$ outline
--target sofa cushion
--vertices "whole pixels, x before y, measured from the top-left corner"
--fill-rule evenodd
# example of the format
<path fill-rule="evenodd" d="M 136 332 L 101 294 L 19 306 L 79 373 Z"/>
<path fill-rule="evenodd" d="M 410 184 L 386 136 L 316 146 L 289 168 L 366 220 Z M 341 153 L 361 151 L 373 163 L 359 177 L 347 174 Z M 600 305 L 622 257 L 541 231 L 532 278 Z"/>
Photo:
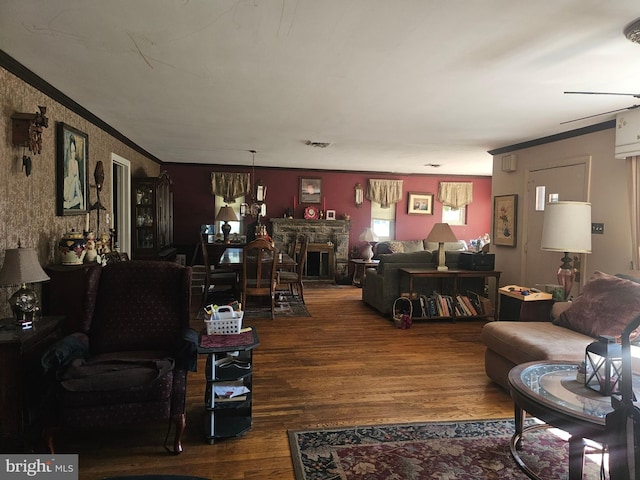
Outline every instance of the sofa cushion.
<path fill-rule="evenodd" d="M 465 240 L 460 240 L 456 242 L 444 242 L 444 251 L 463 251 L 467 250 L 467 246 Z M 436 242 L 430 242 L 425 240 L 423 243 L 425 250 L 437 251 L 440 245 Z"/>
<path fill-rule="evenodd" d="M 601 335 L 607 335 L 619 337 L 626 325 L 640 314 L 640 284 L 629 280 L 600 272 L 595 272 L 585 285 L 582 293 L 573 301 L 571 306 L 566 310 L 553 322 L 557 325 L 568 328 L 595 338 Z"/>
<path fill-rule="evenodd" d="M 423 240 L 408 240 L 406 241 L 402 241 L 403 247 L 403 251 L 407 253 L 423 251 L 424 247 Z"/>
<path fill-rule="evenodd" d="M 550 360 L 579 362 L 584 360 L 586 346 L 594 340 L 588 336 L 562 327 L 549 322 L 533 322 L 499 321 L 487 323 L 482 329 L 481 338 L 483 343 L 491 350 L 515 364 L 519 364 L 534 361 Z"/>
<path fill-rule="evenodd" d="M 425 251 L 421 251 L 419 252 L 388 254 L 384 254 L 380 256 L 380 262 L 378 265 L 377 269 L 379 273 L 383 272 L 386 264 L 406 264 L 408 266 L 426 267 L 430 265 L 421 265 L 424 264 L 430 264 L 432 260 L 432 256 L 431 252 Z"/>

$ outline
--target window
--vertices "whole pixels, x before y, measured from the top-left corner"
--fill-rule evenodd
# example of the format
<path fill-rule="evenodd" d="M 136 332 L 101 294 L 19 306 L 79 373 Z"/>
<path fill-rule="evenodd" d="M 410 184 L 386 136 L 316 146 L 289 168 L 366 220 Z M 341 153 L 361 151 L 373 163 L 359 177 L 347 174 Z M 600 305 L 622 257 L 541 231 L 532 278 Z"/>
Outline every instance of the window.
<path fill-rule="evenodd" d="M 215 213 L 217 216 L 217 213 L 221 207 L 227 205 L 231 207 L 235 213 L 238 219 L 242 218 L 240 214 L 240 206 L 244 201 L 244 196 L 236 198 L 235 203 L 228 203 L 224 201 L 222 196 L 215 195 Z M 230 234 L 241 234 L 242 222 L 240 221 L 230 221 L 228 222 L 231 227 Z M 215 220 L 215 228 L 216 234 L 222 235 L 221 225 L 225 222 Z"/>
<path fill-rule="evenodd" d="M 391 240 L 395 238 L 395 220 L 396 204 L 392 204 L 389 208 L 382 208 L 380 203 L 372 201 L 371 206 L 372 229 L 380 241 Z"/>
<path fill-rule="evenodd" d="M 442 222 L 451 225 L 466 225 L 466 207 L 461 207 L 456 209 L 447 205 L 443 205 Z"/>

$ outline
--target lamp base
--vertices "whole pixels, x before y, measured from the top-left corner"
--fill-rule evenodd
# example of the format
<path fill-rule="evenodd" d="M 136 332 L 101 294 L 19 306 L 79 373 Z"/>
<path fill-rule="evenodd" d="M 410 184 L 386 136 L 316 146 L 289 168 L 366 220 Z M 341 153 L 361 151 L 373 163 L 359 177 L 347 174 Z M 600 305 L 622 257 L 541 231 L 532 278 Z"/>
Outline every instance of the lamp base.
<path fill-rule="evenodd" d="M 17 324 L 23 329 L 27 329 L 32 327 L 34 318 L 37 313 L 40 309 L 37 296 L 34 290 L 28 288 L 23 284 L 21 288 L 14 293 L 10 298 L 8 302 L 10 306 Z"/>
<path fill-rule="evenodd" d="M 449 269 L 449 267 L 445 265 L 439 265 L 441 266 L 437 266 L 437 271 L 448 271 Z"/>
<path fill-rule="evenodd" d="M 231 226 L 225 221 L 225 222 L 221 227 L 221 229 L 223 233 L 223 242 L 229 245 L 230 241 L 229 235 L 231 230 Z"/>
<path fill-rule="evenodd" d="M 557 273 L 558 284 L 562 286 L 564 291 L 564 301 L 569 299 L 574 282 L 575 274 L 571 264 L 571 258 L 566 251 L 562 259 L 563 263 L 558 270 Z"/>
<path fill-rule="evenodd" d="M 368 262 L 370 262 L 374 255 L 373 252 L 371 245 L 367 243 L 362 249 L 361 251 L 361 255 L 362 259 Z"/>

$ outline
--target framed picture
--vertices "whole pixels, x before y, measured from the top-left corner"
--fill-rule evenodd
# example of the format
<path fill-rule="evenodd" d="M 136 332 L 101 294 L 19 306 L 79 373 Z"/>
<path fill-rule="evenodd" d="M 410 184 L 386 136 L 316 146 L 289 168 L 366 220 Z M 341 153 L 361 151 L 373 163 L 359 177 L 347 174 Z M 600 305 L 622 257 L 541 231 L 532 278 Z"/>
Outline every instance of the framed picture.
<path fill-rule="evenodd" d="M 315 204 L 321 203 L 322 187 L 322 178 L 316 178 L 300 177 L 300 203 Z"/>
<path fill-rule="evenodd" d="M 434 194 L 427 193 L 423 193 L 409 192 L 408 197 L 408 214 L 429 215 L 433 215 L 433 204 Z"/>
<path fill-rule="evenodd" d="M 88 135 L 60 121 L 57 125 L 57 148 L 56 171 L 57 194 L 56 202 L 58 215 L 74 215 L 85 214 L 89 212 L 88 184 Z"/>
<path fill-rule="evenodd" d="M 335 220 L 336 218 L 336 211 L 334 210 L 326 210 L 326 220 Z"/>
<path fill-rule="evenodd" d="M 494 223 L 492 243 L 496 245 L 512 247 L 516 247 L 517 217 L 517 194 L 509 194 L 511 195 L 494 196 Z"/>

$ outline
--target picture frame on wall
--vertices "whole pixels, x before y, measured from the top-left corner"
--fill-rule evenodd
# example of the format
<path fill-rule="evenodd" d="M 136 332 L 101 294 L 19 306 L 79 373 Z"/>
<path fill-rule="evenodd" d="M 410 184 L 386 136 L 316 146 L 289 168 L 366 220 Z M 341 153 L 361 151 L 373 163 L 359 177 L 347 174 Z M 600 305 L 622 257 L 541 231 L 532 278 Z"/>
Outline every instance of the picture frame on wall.
<path fill-rule="evenodd" d="M 89 213 L 88 180 L 88 135 L 81 131 L 60 121 L 57 125 L 56 179 L 57 189 L 56 199 L 57 215 L 77 215 Z"/>
<path fill-rule="evenodd" d="M 300 203 L 313 204 L 317 204 L 321 203 L 322 193 L 322 179 L 320 178 L 300 177 L 300 191 L 299 193 Z"/>
<path fill-rule="evenodd" d="M 511 247 L 516 247 L 517 243 L 517 206 L 518 194 L 511 194 L 507 195 L 494 196 L 493 234 L 492 243 L 495 245 Z"/>
<path fill-rule="evenodd" d="M 433 206 L 434 194 L 429 193 L 425 193 L 409 192 L 408 197 L 408 214 L 425 215 L 433 215 Z"/>

